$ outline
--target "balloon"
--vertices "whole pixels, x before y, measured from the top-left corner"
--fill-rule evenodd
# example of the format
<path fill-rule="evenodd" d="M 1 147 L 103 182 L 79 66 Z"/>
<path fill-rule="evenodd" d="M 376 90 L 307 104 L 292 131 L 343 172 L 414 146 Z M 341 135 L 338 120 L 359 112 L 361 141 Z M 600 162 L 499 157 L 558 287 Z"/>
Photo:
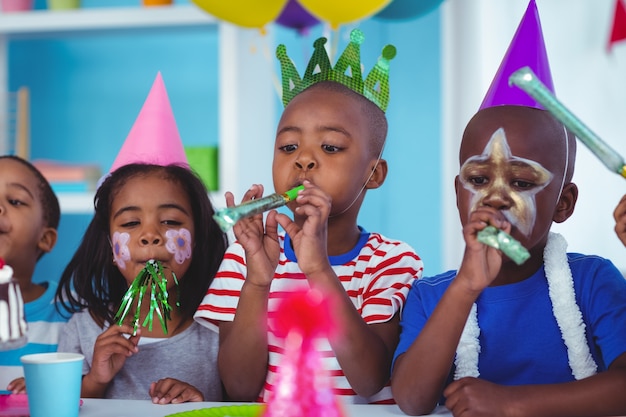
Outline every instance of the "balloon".
<path fill-rule="evenodd" d="M 392 0 L 299 0 L 300 4 L 313 15 L 319 19 L 330 23 L 333 29 L 337 29 L 340 24 L 348 23 L 362 19 L 373 15 L 383 9 Z"/>
<path fill-rule="evenodd" d="M 286 27 L 296 29 L 301 34 L 305 34 L 308 28 L 319 23 L 319 20 L 306 11 L 298 2 L 297 0 L 288 0 L 287 4 L 279 16 L 276 20 L 276 23 Z"/>
<path fill-rule="evenodd" d="M 287 0 L 265 0 L 261 1 L 257 0 L 192 0 L 197 6 L 215 17 L 243 27 L 252 28 L 263 28 L 263 26 L 275 20 L 286 4 Z"/>
<path fill-rule="evenodd" d="M 444 0 L 394 0 L 387 6 L 373 17 L 385 20 L 409 20 L 425 14 L 437 8 Z"/>

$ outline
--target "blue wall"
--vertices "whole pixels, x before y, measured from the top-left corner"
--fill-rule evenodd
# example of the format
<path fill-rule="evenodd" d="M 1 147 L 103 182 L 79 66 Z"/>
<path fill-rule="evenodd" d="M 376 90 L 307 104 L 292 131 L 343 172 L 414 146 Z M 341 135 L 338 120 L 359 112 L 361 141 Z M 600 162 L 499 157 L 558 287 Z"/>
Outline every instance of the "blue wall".
<path fill-rule="evenodd" d="M 217 32 L 208 29 L 204 31 L 150 31 L 49 39 L 27 39 L 10 42 L 9 50 L 9 85 L 12 90 L 23 84 L 31 88 L 31 134 L 33 159 L 45 158 L 71 162 L 98 163 L 104 172 L 108 170 L 133 123 L 158 70 L 162 73 L 182 138 L 186 145 L 217 144 L 218 111 L 217 104 Z M 361 58 L 368 73 L 386 43 L 393 43 L 399 52 L 391 64 L 391 102 L 387 112 L 390 130 L 384 157 L 389 163 L 389 175 L 383 188 L 369 192 L 359 222 L 367 229 L 409 242 L 425 260 L 425 274 L 433 274 L 441 270 L 441 192 L 438 182 L 441 156 L 440 137 L 440 13 L 435 11 L 408 22 L 392 23 L 371 19 L 358 25 L 366 34 Z M 40 261 L 35 274 L 36 281 L 58 277 L 78 244 L 90 219 L 90 215 L 63 215 L 61 221 L 58 246 Z M 286 28 L 270 27 L 275 43 L 285 43 L 298 68 L 302 71 L 312 49 L 312 43 L 322 32 L 321 24 L 304 37 Z M 83 0 L 83 7 L 136 6 L 140 0 Z M 351 27 L 341 29 L 340 51 L 345 45 L 344 41 Z M 277 97 L 276 103 L 278 116 L 283 107 Z M 44 1 L 37 0 L 36 8 L 44 8 Z"/>

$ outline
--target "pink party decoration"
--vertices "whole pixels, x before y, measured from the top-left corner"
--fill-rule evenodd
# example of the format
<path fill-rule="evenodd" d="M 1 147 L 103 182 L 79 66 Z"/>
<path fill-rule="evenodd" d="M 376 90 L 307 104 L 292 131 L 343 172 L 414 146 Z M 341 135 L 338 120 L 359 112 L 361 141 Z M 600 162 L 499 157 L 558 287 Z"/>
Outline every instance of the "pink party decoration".
<path fill-rule="evenodd" d="M 160 71 L 155 80 L 140 112 L 112 166 L 110 172 L 114 171 L 119 167 L 133 163 L 146 163 L 160 165 L 174 164 L 189 167 L 165 86 Z"/>
<path fill-rule="evenodd" d="M 29 11 L 33 9 L 33 0 L 0 0 L 0 9 L 4 12 L 12 12 Z"/>
<path fill-rule="evenodd" d="M 285 339 L 285 351 L 276 383 L 265 410 L 263 417 L 342 417 L 341 407 L 333 393 L 329 375 L 323 368 L 322 358 L 315 347 L 316 338 L 327 337 L 333 331 L 332 318 L 328 305 L 321 292 L 314 290 L 304 290 L 288 294 L 279 306 L 273 321 L 275 334 Z"/>
<path fill-rule="evenodd" d="M 615 43 L 620 42 L 626 40 L 626 5 L 623 0 L 616 0 L 615 5 L 612 24 L 611 27 L 611 31 L 608 44 L 608 50 L 610 51 Z"/>
<path fill-rule="evenodd" d="M 523 67 L 528 66 L 547 87 L 554 94 L 554 89 L 538 11 L 534 0 L 531 0 L 504 57 L 487 93 L 479 109 L 501 105 L 517 105 L 543 109 L 545 108 L 525 92 L 515 86 L 509 85 L 509 78 L 512 73 Z"/>

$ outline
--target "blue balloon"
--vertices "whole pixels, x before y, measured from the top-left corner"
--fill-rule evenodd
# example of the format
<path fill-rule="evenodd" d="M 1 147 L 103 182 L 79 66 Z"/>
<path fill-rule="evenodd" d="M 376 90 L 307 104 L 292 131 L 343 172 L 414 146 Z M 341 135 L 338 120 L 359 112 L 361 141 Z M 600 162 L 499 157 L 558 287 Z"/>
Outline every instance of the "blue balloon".
<path fill-rule="evenodd" d="M 437 8 L 444 0 L 393 0 L 388 6 L 374 16 L 376 18 L 386 20 L 396 20 L 400 21 L 413 19 L 423 15 Z"/>

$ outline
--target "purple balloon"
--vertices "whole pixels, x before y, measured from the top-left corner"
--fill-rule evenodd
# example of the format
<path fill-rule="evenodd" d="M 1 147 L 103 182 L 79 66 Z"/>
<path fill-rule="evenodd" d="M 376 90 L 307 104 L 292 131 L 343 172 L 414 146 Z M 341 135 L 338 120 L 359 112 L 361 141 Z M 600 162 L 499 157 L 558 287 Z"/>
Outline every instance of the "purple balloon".
<path fill-rule="evenodd" d="M 276 20 L 276 23 L 286 27 L 296 29 L 301 34 L 305 34 L 308 28 L 319 23 L 319 20 L 310 14 L 299 4 L 297 0 L 289 0 L 279 16 Z"/>

